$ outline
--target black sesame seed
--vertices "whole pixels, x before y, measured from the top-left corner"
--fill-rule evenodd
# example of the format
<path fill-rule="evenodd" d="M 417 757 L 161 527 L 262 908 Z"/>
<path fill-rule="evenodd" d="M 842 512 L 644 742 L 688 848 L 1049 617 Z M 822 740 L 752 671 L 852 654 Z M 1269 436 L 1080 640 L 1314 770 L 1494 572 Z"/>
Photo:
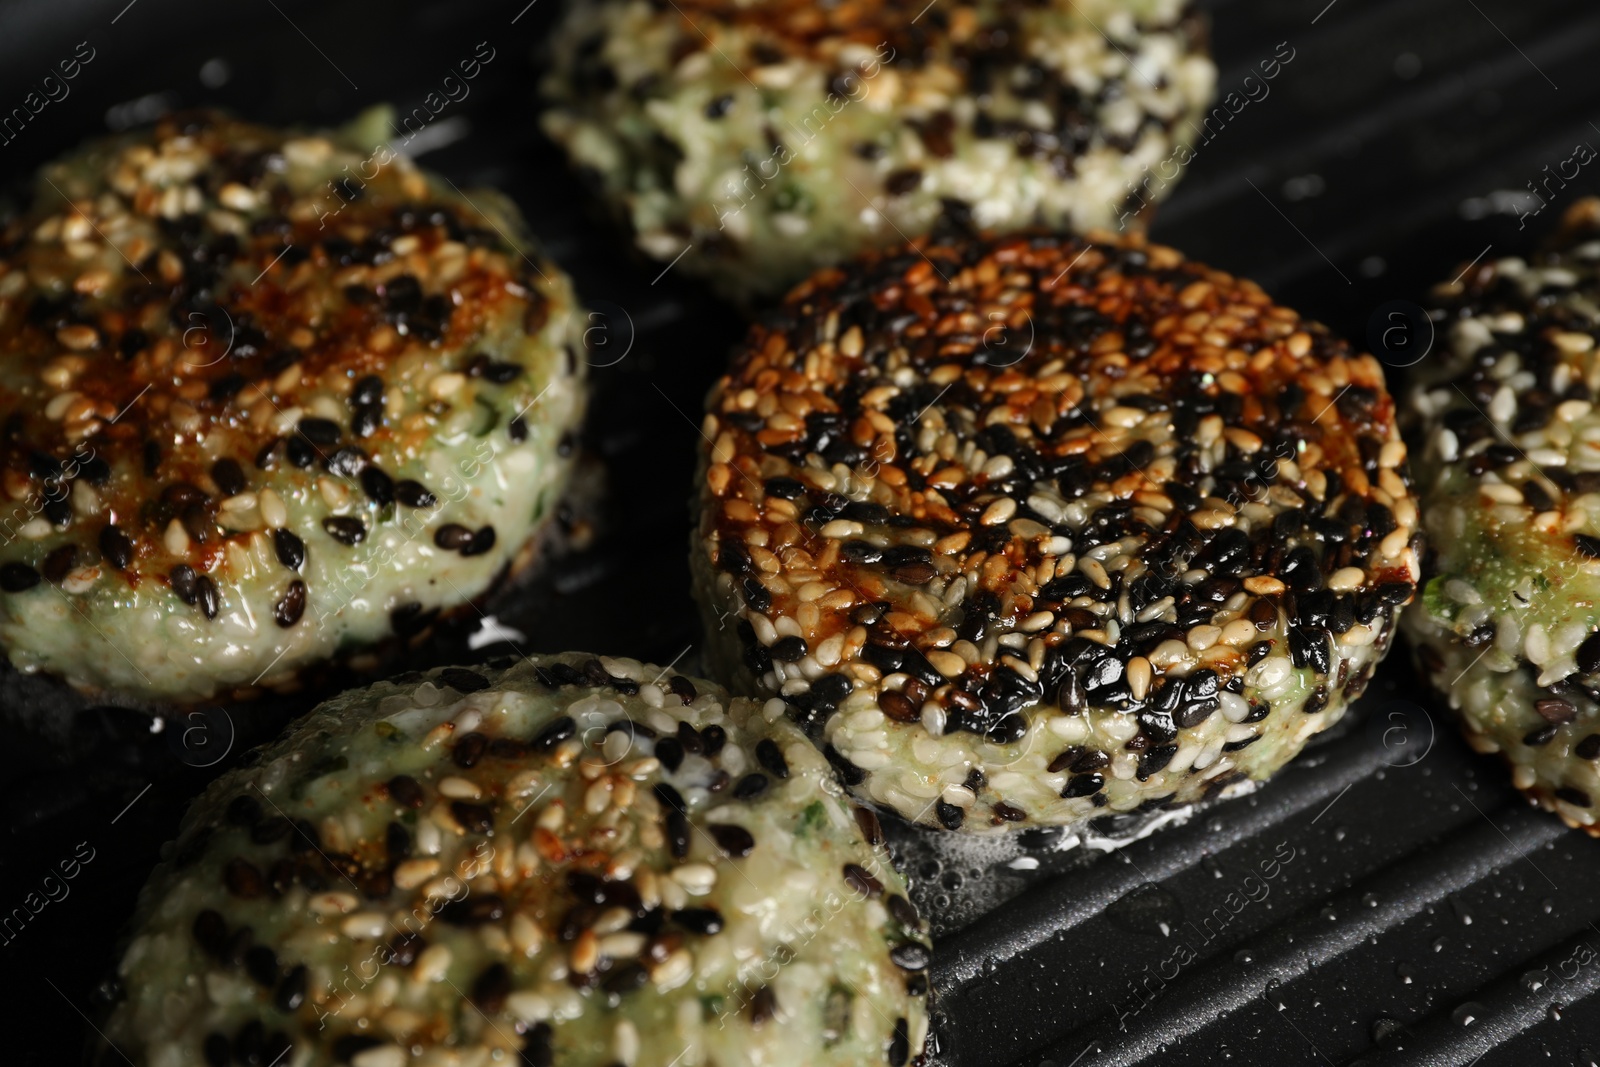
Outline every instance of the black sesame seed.
<path fill-rule="evenodd" d="M 758 762 L 774 776 L 779 779 L 787 779 L 790 774 L 790 769 L 780 747 L 772 739 L 768 738 L 758 742 L 755 752 Z"/>
<path fill-rule="evenodd" d="M 472 927 L 498 922 L 507 914 L 505 900 L 497 894 L 473 894 L 464 898 L 453 901 L 440 910 L 439 918 L 450 925 Z"/>
<path fill-rule="evenodd" d="M 192 606 L 198 602 L 200 594 L 198 585 L 199 575 L 189 564 L 177 564 L 168 575 L 173 592 L 185 603 Z"/>
<path fill-rule="evenodd" d="M 31 567 L 20 563 L 12 562 L 0 565 L 0 590 L 9 593 L 16 593 L 28 590 L 39 584 L 41 576 Z"/>
<path fill-rule="evenodd" d="M 396 935 L 389 943 L 390 962 L 402 967 L 410 967 L 426 946 L 426 941 L 416 932 L 404 932 Z"/>
<path fill-rule="evenodd" d="M 396 863 L 405 859 L 410 855 L 412 845 L 410 832 L 398 822 L 390 821 L 387 825 L 385 831 L 385 851 L 390 863 Z"/>
<path fill-rule="evenodd" d="M 365 406 L 376 404 L 383 399 L 385 389 L 383 381 L 378 375 L 367 375 L 357 381 L 353 386 L 350 401 L 352 405 Z"/>
<path fill-rule="evenodd" d="M 705 755 L 709 758 L 714 757 L 720 753 L 726 744 L 727 738 L 726 731 L 719 725 L 710 725 L 700 732 Z"/>
<path fill-rule="evenodd" d="M 823 755 L 845 783 L 852 786 L 861 784 L 867 777 L 867 772 L 846 758 L 831 743 L 824 746 Z"/>
<path fill-rule="evenodd" d="M 708 827 L 709 834 L 724 853 L 733 858 L 744 858 L 752 852 L 755 846 L 755 840 L 748 830 L 735 824 L 715 823 Z"/>
<path fill-rule="evenodd" d="M 926 969 L 930 961 L 929 953 L 926 946 L 917 942 L 905 942 L 890 950 L 891 960 L 901 969 L 909 971 L 920 971 Z"/>
<path fill-rule="evenodd" d="M 508 427 L 508 437 L 515 442 L 521 442 L 527 440 L 528 430 L 524 417 L 519 415 L 510 420 Z"/>
<path fill-rule="evenodd" d="M 846 882 L 861 896 L 867 898 L 874 898 L 883 894 L 884 888 L 883 884 L 866 869 L 857 864 L 849 863 L 843 866 L 843 875 Z"/>
<path fill-rule="evenodd" d="M 275 952 L 269 947 L 262 945 L 255 945 L 244 953 L 244 967 L 250 977 L 262 986 L 270 988 L 276 985 L 279 978 L 279 964 Z"/>
<path fill-rule="evenodd" d="M 734 101 L 733 94 L 721 94 L 707 103 L 704 110 L 706 117 L 712 119 L 719 119 L 725 116 L 731 108 Z"/>
<path fill-rule="evenodd" d="M 378 1046 L 383 1043 L 376 1038 L 370 1036 L 358 1034 L 346 1034 L 336 1039 L 332 1044 L 332 1051 L 335 1060 L 339 1062 L 348 1062 L 361 1053 Z"/>
<path fill-rule="evenodd" d="M 1309 667 L 1321 674 L 1328 673 L 1330 666 L 1328 641 L 1325 634 L 1311 627 L 1291 627 L 1289 634 L 1289 643 L 1292 663 L 1297 667 Z"/>
<path fill-rule="evenodd" d="M 425 802 L 425 795 L 419 783 L 409 775 L 397 775 L 388 780 L 386 787 L 392 799 L 403 806 L 415 809 L 421 808 Z"/>
<path fill-rule="evenodd" d="M 1047 767 L 1047 773 L 1058 773 L 1071 767 L 1077 759 L 1083 755 L 1085 751 L 1083 746 L 1073 745 L 1064 750 L 1051 760 Z"/>
<path fill-rule="evenodd" d="M 935 811 L 936 817 L 941 826 L 948 830 L 957 830 L 963 825 L 965 818 L 965 811 L 961 808 L 950 804 L 940 799 L 935 805 Z"/>
<path fill-rule="evenodd" d="M 471 999 L 483 1012 L 492 1014 L 503 1008 L 512 988 L 511 977 L 508 969 L 503 963 L 497 962 L 488 967 L 475 981 L 472 990 Z"/>
<path fill-rule="evenodd" d="M 1600 630 L 1585 639 L 1578 647 L 1575 654 L 1576 663 L 1580 671 L 1585 674 L 1592 674 L 1600 671 Z"/>
<path fill-rule="evenodd" d="M 287 440 L 285 448 L 286 457 L 293 466 L 300 469 L 307 469 L 314 463 L 316 456 L 316 450 L 304 437 L 297 435 L 292 435 Z"/>
<path fill-rule="evenodd" d="M 868 808 L 854 805 L 853 812 L 858 825 L 869 844 L 875 847 L 883 843 L 884 837 L 881 823 L 875 812 Z"/>
<path fill-rule="evenodd" d="M 675 737 L 666 737 L 657 741 L 655 748 L 655 756 L 669 773 L 676 772 L 682 764 L 685 755 L 683 747 Z"/>
<path fill-rule="evenodd" d="M 488 833 L 493 827 L 493 810 L 487 805 L 477 804 L 464 801 L 452 801 L 451 811 L 457 822 L 469 833 Z"/>
<path fill-rule="evenodd" d="M 40 569 L 44 578 L 52 583 L 59 584 L 64 581 L 74 566 L 77 555 L 77 547 L 71 543 L 56 548 L 47 555 Z"/>
<path fill-rule="evenodd" d="M 904 1018 L 898 1018 L 895 1024 L 894 1033 L 886 1053 L 886 1058 L 890 1067 L 904 1067 L 909 1058 L 910 1053 L 908 1021 Z"/>
<path fill-rule="evenodd" d="M 401 503 L 409 507 L 424 508 L 431 508 L 437 505 L 437 497 L 424 486 L 415 480 L 406 479 L 395 483 L 394 490 L 395 497 Z"/>
<path fill-rule="evenodd" d="M 476 765 L 487 749 L 489 741 L 485 734 L 475 731 L 463 735 L 456 743 L 452 751 L 452 760 L 459 767 L 468 769 Z"/>
<path fill-rule="evenodd" d="M 780 639 L 773 644 L 769 651 L 773 659 L 780 662 L 795 662 L 804 658 L 808 652 L 807 644 L 803 638 L 796 636 L 787 636 Z"/>
<path fill-rule="evenodd" d="M 1575 746 L 1573 751 L 1580 759 L 1593 760 L 1600 757 L 1600 733 L 1593 733 L 1588 735 Z"/>
<path fill-rule="evenodd" d="M 1535 703 L 1535 711 L 1548 722 L 1559 725 L 1572 721 L 1576 716 L 1577 712 L 1575 707 L 1567 700 L 1552 697 L 1539 699 Z"/>
<path fill-rule="evenodd" d="M 263 1059 L 265 1041 L 264 1024 L 258 1019 L 252 1019 L 244 1024 L 235 1035 L 233 1043 L 233 1057 L 240 1067 L 265 1067 Z"/>
<path fill-rule="evenodd" d="M 668 682 L 668 687 L 673 694 L 678 697 L 681 703 L 685 706 L 691 705 L 698 696 L 696 689 L 691 680 L 681 675 L 674 675 Z"/>
<path fill-rule="evenodd" d="M 1581 555 L 1593 559 L 1600 559 L 1600 538 L 1581 533 L 1574 535 L 1575 547 Z"/>
<path fill-rule="evenodd" d="M 522 1067 L 553 1067 L 552 1029 L 548 1023 L 540 1022 L 530 1029 L 520 1054 Z"/>
<path fill-rule="evenodd" d="M 1591 799 L 1588 793 L 1575 787 L 1563 786 L 1555 789 L 1554 793 L 1556 797 L 1567 803 L 1578 807 L 1587 808 L 1591 806 Z"/>
<path fill-rule="evenodd" d="M 234 496 L 244 492 L 248 487 L 248 481 L 239 463 L 231 458 L 224 457 L 212 464 L 211 475 L 219 490 L 225 496 Z"/>
<path fill-rule="evenodd" d="M 438 528 L 434 537 L 435 544 L 439 547 L 451 551 L 459 551 L 470 545 L 473 537 L 472 531 L 466 527 L 455 523 L 448 523 Z"/>
<path fill-rule="evenodd" d="M 758 771 L 743 776 L 735 785 L 733 789 L 733 795 L 738 799 L 744 801 L 753 800 L 766 792 L 769 785 L 769 779 Z"/>
<path fill-rule="evenodd" d="M 219 913 L 212 909 L 203 909 L 196 916 L 191 929 L 196 943 L 209 955 L 216 958 L 221 958 L 226 948 L 227 938 L 227 929 L 225 921 Z"/>
<path fill-rule="evenodd" d="M 1553 740 L 1559 730 L 1555 724 L 1548 723 L 1529 732 L 1523 736 L 1522 743 L 1530 747 L 1540 747 Z"/>
<path fill-rule="evenodd" d="M 298 572 L 305 561 L 306 548 L 301 538 L 287 528 L 278 528 L 273 531 L 273 539 L 276 556 L 280 563 L 287 568 Z"/>
<path fill-rule="evenodd" d="M 219 588 L 210 576 L 202 575 L 196 580 L 196 592 L 198 604 L 207 620 L 215 619 L 220 612 L 221 596 Z"/>
<path fill-rule="evenodd" d="M 467 557 L 485 554 L 491 550 L 496 543 L 497 537 L 495 528 L 491 525 L 485 525 L 473 533 L 468 544 L 459 551 L 461 555 Z"/>
<path fill-rule="evenodd" d="M 552 751 L 561 743 L 574 735 L 576 731 L 576 722 L 569 716 L 562 716 L 545 727 L 533 740 L 533 746 L 536 750 L 547 753 Z"/>
<path fill-rule="evenodd" d="M 685 814 L 680 810 L 667 810 L 664 821 L 671 853 L 676 858 L 683 858 L 688 855 L 690 840 L 690 828 Z"/>
<path fill-rule="evenodd" d="M 281 627 L 290 627 L 296 624 L 302 616 L 306 606 L 307 590 L 304 581 L 296 579 L 290 582 L 284 594 L 274 605 L 274 621 Z"/>
<path fill-rule="evenodd" d="M 1105 783 L 1101 774 L 1093 773 L 1077 775 L 1070 779 L 1061 792 L 1061 797 L 1070 798 L 1088 796 L 1099 792 Z"/>
<path fill-rule="evenodd" d="M 752 1027 L 759 1028 L 776 1015 L 777 1009 L 776 995 L 770 987 L 764 986 L 755 991 L 750 1001 L 750 1018 Z"/>
<path fill-rule="evenodd" d="M 922 925 L 921 917 L 916 908 L 907 898 L 896 894 L 891 894 L 886 899 L 885 903 L 892 917 L 906 930 L 919 930 Z"/>
<path fill-rule="evenodd" d="M 367 535 L 365 524 L 358 518 L 347 516 L 329 516 L 322 521 L 322 528 L 334 539 L 348 546 L 354 546 L 364 541 Z"/>
<path fill-rule="evenodd" d="M 482 691 L 491 687 L 492 683 L 480 674 L 464 668 L 448 667 L 441 670 L 438 677 L 443 684 L 464 694 Z"/>
<path fill-rule="evenodd" d="M 393 480 L 386 472 L 375 466 L 367 466 L 360 472 L 360 483 L 366 496 L 380 507 L 389 506 L 396 498 L 396 486 Z"/>
<path fill-rule="evenodd" d="M 337 423 L 325 418 L 315 417 L 306 417 L 299 420 L 297 427 L 298 431 L 307 441 L 320 446 L 329 446 L 337 443 L 341 436 L 341 430 Z"/>
<path fill-rule="evenodd" d="M 671 921 L 693 933 L 708 935 L 719 933 L 724 928 L 724 920 L 722 914 L 714 908 L 689 908 L 676 911 L 671 916 Z"/>
<path fill-rule="evenodd" d="M 1164 768 L 1174 757 L 1178 750 L 1176 745 L 1169 744 L 1150 748 L 1140 757 L 1136 771 L 1136 775 L 1140 781 L 1144 781 Z"/>
<path fill-rule="evenodd" d="M 305 1000 L 308 980 L 308 969 L 303 963 L 289 970 L 280 981 L 274 995 L 274 1003 L 279 1010 L 287 1013 L 297 1010 Z"/>
<path fill-rule="evenodd" d="M 98 539 L 99 548 L 103 556 L 111 565 L 120 570 L 126 569 L 133 561 L 135 550 L 133 543 L 126 533 L 115 525 L 108 525 L 102 529 Z"/>

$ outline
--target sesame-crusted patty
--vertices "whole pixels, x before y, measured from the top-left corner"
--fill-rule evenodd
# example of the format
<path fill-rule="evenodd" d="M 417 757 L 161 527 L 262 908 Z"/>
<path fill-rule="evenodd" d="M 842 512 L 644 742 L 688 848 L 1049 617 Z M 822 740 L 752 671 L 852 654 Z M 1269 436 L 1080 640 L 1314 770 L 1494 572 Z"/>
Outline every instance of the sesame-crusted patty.
<path fill-rule="evenodd" d="M 543 1067 L 711 1067 L 717 1065 L 903 1067 L 920 1054 L 926 1035 L 928 936 L 889 860 L 875 816 L 850 802 L 821 755 L 782 714 L 700 680 L 630 660 L 570 654 L 524 659 L 508 670 L 449 668 L 350 692 L 322 706 L 250 765 L 215 782 L 187 814 L 175 849 L 145 887 L 118 970 L 119 1000 L 105 1026 L 100 1062 L 155 1067 L 238 1063 L 286 1067 L 527 1064 Z"/>
<path fill-rule="evenodd" d="M 522 254 L 516 212 L 486 193 L 470 201 L 388 149 L 381 122 L 369 136 L 300 135 L 201 113 L 164 120 L 151 130 L 92 144 L 41 171 L 32 203 L 0 235 L 0 639 L 15 666 L 150 702 L 185 702 L 293 683 L 303 667 L 395 635 L 413 636 L 437 614 L 480 594 L 509 563 L 521 562 L 562 489 L 583 404 L 571 285 L 557 269 Z"/>
<path fill-rule="evenodd" d="M 1395 611 L 1414 594 L 1416 507 L 1380 366 L 1243 281 L 1137 239 L 1018 237 L 954 243 L 922 242 L 815 275 L 754 329 L 708 400 L 695 566 L 708 629 L 724 673 L 743 689 L 781 696 L 860 795 L 923 823 L 963 829 L 1054 823 L 1197 800 L 1242 777 L 1265 778 L 1344 712 L 1392 641 Z"/>
<path fill-rule="evenodd" d="M 1518 788 L 1569 824 L 1600 834 L 1595 805 L 1600 801 L 1600 420 L 1594 401 L 1600 390 L 1600 200 L 1585 200 L 1573 207 L 1547 251 L 1528 259 L 1509 257 L 1483 263 L 1433 293 L 1444 325 L 1439 352 L 1418 366 L 1409 404 L 1418 424 L 1418 476 L 1429 548 L 1424 560 L 1425 592 L 1404 618 L 1421 667 L 1461 716 L 1469 740 L 1479 751 L 1504 753 Z"/>
<path fill-rule="evenodd" d="M 1188 142 L 1216 83 L 1203 21 L 1187 0 L 943 0 L 866 0 L 828 5 L 802 0 L 598 1 L 573 4 L 551 43 L 544 128 L 590 176 L 646 254 L 708 277 L 735 298 L 779 291 L 821 266 L 945 226 L 1000 229 L 1141 225 L 1153 174 L 1164 193 L 1190 158 Z"/>

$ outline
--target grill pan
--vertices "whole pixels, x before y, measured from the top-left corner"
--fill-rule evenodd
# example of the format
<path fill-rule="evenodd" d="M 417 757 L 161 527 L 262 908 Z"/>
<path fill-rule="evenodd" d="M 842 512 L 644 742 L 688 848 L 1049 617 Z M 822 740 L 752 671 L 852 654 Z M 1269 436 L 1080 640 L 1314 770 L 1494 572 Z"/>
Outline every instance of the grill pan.
<path fill-rule="evenodd" d="M 1053 829 L 976 842 L 891 825 L 893 845 L 938 936 L 933 1065 L 1058 1067 L 1315 1064 L 1588 1065 L 1600 1060 L 1600 844 L 1525 805 L 1496 761 L 1472 754 L 1397 650 L 1353 714 L 1265 787 L 1153 824 L 1110 818 L 1076 841 Z M 692 665 L 699 646 L 684 549 L 698 409 L 743 321 L 685 279 L 630 257 L 620 237 L 579 208 L 585 191 L 533 127 L 534 50 L 557 12 L 557 0 L 445 3 L 260 0 L 225 6 L 165 0 L 13 0 L 0 13 L 0 116 L 83 40 L 96 51 L 70 89 L 0 145 L 0 180 L 17 181 L 82 138 L 184 106 L 213 102 L 265 122 L 336 123 L 381 100 L 409 110 L 482 41 L 496 51 L 468 96 L 433 120 L 426 163 L 463 185 L 498 185 L 517 200 L 604 328 L 584 483 L 566 517 L 571 543 L 558 562 L 480 606 L 515 633 L 490 630 L 469 610 L 412 657 L 435 663 L 572 647 Z M 1600 9 L 1575 0 L 1212 0 L 1214 42 L 1224 94 L 1285 43 L 1295 52 L 1265 98 L 1252 101 L 1202 145 L 1177 195 L 1160 211 L 1154 236 L 1196 258 L 1260 281 L 1276 298 L 1365 345 L 1387 325 L 1383 305 L 1421 295 L 1472 259 L 1525 252 L 1572 198 L 1600 190 L 1600 172 L 1585 172 L 1536 217 L 1527 189 L 1582 141 L 1600 146 Z M 64 894 L 0 933 L 8 1064 L 54 1064 L 71 1057 L 106 995 L 111 952 L 139 887 L 191 796 L 315 698 L 315 693 L 161 720 L 93 703 L 8 671 L 0 675 L 8 770 L 0 779 L 0 919 L 43 898 L 42 880 L 62 859 L 93 850 Z"/>

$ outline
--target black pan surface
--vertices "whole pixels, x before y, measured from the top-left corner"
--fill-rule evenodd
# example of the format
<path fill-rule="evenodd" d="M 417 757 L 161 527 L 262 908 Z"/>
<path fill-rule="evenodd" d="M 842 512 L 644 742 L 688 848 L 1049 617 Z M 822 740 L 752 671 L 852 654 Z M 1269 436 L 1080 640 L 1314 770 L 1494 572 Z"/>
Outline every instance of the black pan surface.
<path fill-rule="evenodd" d="M 1326 1064 L 1600 1064 L 1600 844 L 1527 807 L 1495 761 L 1473 755 L 1399 653 L 1392 657 L 1353 716 L 1266 787 L 1160 828 L 1106 822 L 1079 848 L 1052 830 L 975 843 L 897 826 L 893 842 L 938 935 L 935 1065 L 1043 1067 Z M 0 6 L 0 115 L 85 42 L 94 54 L 69 91 L 0 142 L 0 182 L 24 182 L 34 167 L 86 137 L 196 104 L 219 104 L 258 121 L 331 125 L 383 100 L 411 109 L 482 42 L 495 51 L 468 96 L 438 116 L 425 162 L 464 186 L 497 185 L 518 201 L 550 253 L 573 274 L 603 333 L 584 487 L 567 521 L 569 547 L 551 567 L 482 606 L 516 634 L 510 643 L 470 611 L 417 655 L 434 663 L 567 647 L 692 664 L 699 645 L 685 556 L 697 409 L 744 321 L 685 278 L 632 258 L 623 242 L 583 208 L 585 192 L 534 128 L 535 54 L 560 1 L 248 0 L 222 5 L 166 0 L 10 0 Z M 1578 194 L 1600 192 L 1600 172 L 1584 172 L 1543 213 L 1528 217 L 1527 186 L 1584 142 L 1600 146 L 1600 8 L 1576 0 L 1211 0 L 1223 93 L 1286 44 L 1295 55 L 1272 85 L 1205 145 L 1154 228 L 1157 239 L 1265 285 L 1275 296 L 1363 344 L 1386 327 L 1392 301 L 1414 300 L 1477 257 L 1525 252 Z M 312 701 L 313 695 L 162 720 L 84 702 L 48 682 L 0 673 L 6 756 L 0 791 L 0 1012 L 9 1024 L 0 1062 L 33 1065 L 73 1060 L 104 995 L 107 966 L 140 884 L 198 789 Z M 73 855 L 91 857 L 67 883 L 43 882 Z"/>

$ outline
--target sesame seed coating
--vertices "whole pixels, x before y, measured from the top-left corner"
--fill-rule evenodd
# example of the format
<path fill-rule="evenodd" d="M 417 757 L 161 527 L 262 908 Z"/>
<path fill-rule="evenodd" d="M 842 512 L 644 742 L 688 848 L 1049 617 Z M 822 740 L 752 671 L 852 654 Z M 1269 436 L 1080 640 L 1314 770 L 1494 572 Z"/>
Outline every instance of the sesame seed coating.
<path fill-rule="evenodd" d="M 1076 824 L 1097 814 L 1192 802 L 1244 777 L 1265 778 L 1344 712 L 1392 641 L 1395 612 L 1414 592 L 1416 507 L 1380 366 L 1244 282 L 1153 245 L 1092 235 L 921 242 L 814 275 L 751 332 L 707 402 L 696 584 L 721 672 L 746 690 L 779 698 L 813 735 L 856 794 L 925 824 L 972 831 L 1029 823 Z"/>
<path fill-rule="evenodd" d="M 404 602 L 449 609 L 480 593 L 508 563 L 525 563 L 571 466 L 556 445 L 583 414 L 582 365 L 564 350 L 576 338 L 575 303 L 566 277 L 520 253 L 516 213 L 488 193 L 469 201 L 388 149 L 381 123 L 325 136 L 272 130 L 205 112 L 168 117 L 149 130 L 90 144 L 42 171 L 32 203 L 0 232 L 0 566 L 43 572 L 45 583 L 0 582 L 0 637 L 15 666 L 147 702 L 186 702 L 293 684 L 302 668 L 390 637 L 389 612 Z M 500 532 L 474 542 L 482 559 L 434 550 L 433 526 L 447 521 Z M 525 416 L 521 438 L 507 427 Z"/>
<path fill-rule="evenodd" d="M 1600 199 L 1577 202 L 1548 246 L 1536 255 L 1487 261 L 1433 292 L 1441 328 L 1435 353 L 1416 368 L 1408 405 L 1419 446 L 1417 468 L 1429 548 L 1423 560 L 1425 589 L 1403 618 L 1421 669 L 1459 714 L 1469 742 L 1482 752 L 1501 752 L 1511 766 L 1514 785 L 1569 824 L 1600 835 L 1593 803 L 1600 794 L 1600 556 L 1600 416 L 1594 412 L 1600 373 L 1595 347 L 1600 325 Z"/>
<path fill-rule="evenodd" d="M 188 812 L 175 846 L 144 889 L 118 971 L 118 999 L 101 1029 L 109 1044 L 139 1065 L 206 1063 L 213 1048 L 265 1042 L 294 1067 L 517 1063 L 575 1067 L 657 1067 L 747 1063 L 844 1067 L 907 1062 L 925 1043 L 928 936 L 881 841 L 866 841 L 861 820 L 818 753 L 792 724 L 697 678 L 691 700 L 678 699 L 671 669 L 579 653 L 523 659 L 508 668 L 449 668 L 352 691 L 321 706 L 249 766 L 222 776 Z M 755 766 L 758 739 L 782 747 L 793 775 L 754 798 L 731 794 L 729 779 Z M 669 770 L 660 758 L 663 745 L 693 737 L 696 749 Z"/>
<path fill-rule="evenodd" d="M 600 0 L 571 7 L 551 44 L 544 129 L 594 182 L 647 255 L 709 277 L 717 288 L 736 298 L 779 291 L 821 266 L 939 228 L 1006 231 L 1041 225 L 1081 230 L 1093 226 L 1142 226 L 1145 208 L 1166 193 L 1190 157 L 1189 141 L 1200 136 L 1200 111 L 1212 96 L 1217 72 L 1207 55 L 1207 24 L 1187 0 L 950 0 L 934 5 L 883 0 L 821 5 L 805 0 L 767 2 Z"/>

